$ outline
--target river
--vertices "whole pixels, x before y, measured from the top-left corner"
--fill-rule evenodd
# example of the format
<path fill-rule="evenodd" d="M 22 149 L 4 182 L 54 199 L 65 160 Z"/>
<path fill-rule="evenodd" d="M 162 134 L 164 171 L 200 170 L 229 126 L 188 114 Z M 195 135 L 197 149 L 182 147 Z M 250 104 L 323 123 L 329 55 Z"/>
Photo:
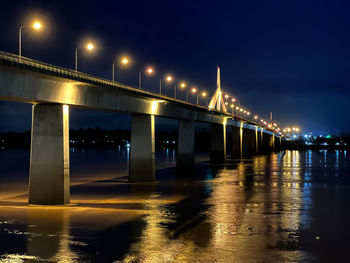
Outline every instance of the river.
<path fill-rule="evenodd" d="M 165 148 L 157 154 L 157 182 L 129 184 L 127 180 L 128 170 L 128 148 L 113 150 L 91 150 L 71 149 L 71 206 L 27 206 L 27 197 L 29 158 L 29 150 L 0 150 L 0 262 L 348 262 L 350 245 L 350 156 L 346 151 L 288 151 L 266 155 L 260 155 L 240 160 L 228 160 L 225 165 L 211 166 L 208 161 L 208 154 L 197 154 L 196 173 L 176 174 L 175 170 L 176 152 Z"/>

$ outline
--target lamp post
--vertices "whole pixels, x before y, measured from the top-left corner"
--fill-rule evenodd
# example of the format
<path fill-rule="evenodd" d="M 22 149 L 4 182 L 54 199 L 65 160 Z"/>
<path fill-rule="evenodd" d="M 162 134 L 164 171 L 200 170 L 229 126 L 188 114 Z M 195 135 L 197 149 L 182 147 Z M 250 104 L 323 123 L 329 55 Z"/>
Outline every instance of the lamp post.
<path fill-rule="evenodd" d="M 19 29 L 19 57 L 21 57 L 22 51 L 21 53 L 22 45 L 22 31 L 25 27 L 26 28 L 30 26 L 20 26 Z M 39 21 L 35 21 L 32 25 L 31 27 L 35 29 L 36 30 L 40 30 L 42 27 L 41 23 Z"/>
<path fill-rule="evenodd" d="M 78 50 L 82 48 L 83 47 L 77 47 L 75 53 L 75 71 L 78 71 Z M 94 49 L 94 45 L 90 42 L 83 48 L 85 48 L 89 51 L 92 51 Z"/>
<path fill-rule="evenodd" d="M 147 75 L 151 75 L 154 74 L 154 70 L 153 68 L 149 66 L 150 67 L 147 67 L 145 71 Z M 139 89 L 142 89 L 142 71 L 139 71 Z"/>
<path fill-rule="evenodd" d="M 170 75 L 169 75 L 165 76 L 166 83 L 167 82 L 169 83 L 173 81 L 173 77 Z M 160 79 L 160 84 L 159 93 L 162 94 L 162 80 L 164 79 Z"/>
<path fill-rule="evenodd" d="M 115 73 L 116 69 L 115 70 L 116 66 L 115 68 L 117 61 L 118 60 L 114 60 L 113 62 L 112 69 L 112 79 L 114 82 L 116 78 L 115 74 L 116 75 Z M 120 59 L 120 63 L 124 65 L 128 64 L 129 63 L 129 59 L 127 57 L 123 57 Z"/>
<path fill-rule="evenodd" d="M 201 94 L 202 97 L 206 97 L 207 95 L 207 93 L 206 92 L 202 92 L 202 93 L 199 94 L 198 92 L 197 97 L 197 106 L 199 103 L 199 97 Z"/>

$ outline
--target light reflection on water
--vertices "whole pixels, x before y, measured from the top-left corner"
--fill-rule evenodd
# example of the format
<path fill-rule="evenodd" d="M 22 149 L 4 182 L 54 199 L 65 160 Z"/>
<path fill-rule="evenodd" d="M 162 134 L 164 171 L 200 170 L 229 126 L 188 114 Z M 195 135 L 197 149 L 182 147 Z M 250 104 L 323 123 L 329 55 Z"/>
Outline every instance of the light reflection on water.
<path fill-rule="evenodd" d="M 127 174 L 127 150 L 113 151 L 76 150 L 71 152 L 72 170 L 72 205 L 63 207 L 26 206 L 26 195 L 22 193 L 25 180 L 25 165 L 18 165 L 18 169 L 8 167 L 6 156 L 27 158 L 26 153 L 0 152 L 0 165 L 8 176 L 0 176 L 1 190 L 10 182 L 13 190 L 0 195 L 0 262 L 278 262 L 323 261 L 347 259 L 347 242 L 338 241 L 346 238 L 350 233 L 348 228 L 350 192 L 350 163 L 345 151 L 333 151 L 311 152 L 287 151 L 282 153 L 230 161 L 224 166 L 211 166 L 206 162 L 198 164 L 196 176 L 182 176 L 175 180 L 168 180 L 168 174 L 175 174 L 174 169 L 169 167 L 175 165 L 176 155 L 171 149 L 157 154 L 158 165 L 161 169 L 157 175 L 158 183 L 136 184 L 132 185 L 121 179 Z M 18 181 L 18 189 L 14 188 L 13 180 L 7 179 L 13 174 Z"/>

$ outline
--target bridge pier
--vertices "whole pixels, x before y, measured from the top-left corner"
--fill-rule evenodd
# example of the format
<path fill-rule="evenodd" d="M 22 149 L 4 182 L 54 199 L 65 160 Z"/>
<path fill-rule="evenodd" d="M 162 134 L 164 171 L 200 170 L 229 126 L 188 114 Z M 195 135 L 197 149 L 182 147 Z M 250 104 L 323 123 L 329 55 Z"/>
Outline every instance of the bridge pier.
<path fill-rule="evenodd" d="M 148 182 L 155 180 L 156 167 L 155 169 L 155 119 L 154 115 L 132 115 L 131 140 L 130 153 L 129 176 L 129 182 Z"/>
<path fill-rule="evenodd" d="M 245 128 L 243 128 L 242 145 L 242 156 L 244 157 L 249 156 L 251 155 L 250 140 L 250 130 Z"/>
<path fill-rule="evenodd" d="M 233 126 L 231 131 L 232 141 L 231 159 L 237 158 L 241 158 L 242 156 L 242 128 L 240 127 Z"/>
<path fill-rule="evenodd" d="M 275 151 L 277 152 L 281 151 L 281 137 L 280 136 L 278 137 L 275 136 Z"/>
<path fill-rule="evenodd" d="M 33 106 L 32 113 L 31 147 L 30 164 L 29 195 L 29 204 L 56 205 L 68 204 L 70 200 L 69 157 L 69 109 L 67 105 L 49 104 L 38 104 Z"/>
<path fill-rule="evenodd" d="M 190 170 L 193 170 L 195 166 L 195 145 L 194 141 L 195 141 L 194 135 L 195 137 L 194 130 L 194 121 L 190 120 L 179 120 L 178 133 L 178 140 L 177 163 L 177 170 L 182 172 Z"/>
<path fill-rule="evenodd" d="M 212 124 L 211 127 L 211 146 L 210 159 L 212 163 L 225 163 L 226 159 L 226 125 L 224 124 Z"/>

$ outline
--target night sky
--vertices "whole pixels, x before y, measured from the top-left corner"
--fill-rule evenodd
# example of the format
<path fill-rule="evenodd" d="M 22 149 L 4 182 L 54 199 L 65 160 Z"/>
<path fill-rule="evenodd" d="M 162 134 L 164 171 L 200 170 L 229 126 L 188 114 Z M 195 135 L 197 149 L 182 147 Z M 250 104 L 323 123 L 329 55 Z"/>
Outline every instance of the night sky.
<path fill-rule="evenodd" d="M 132 64 L 128 69 L 117 69 L 117 80 L 132 85 L 136 86 L 138 73 L 145 65 L 153 64 L 158 74 L 144 81 L 144 88 L 157 91 L 160 76 L 170 71 L 179 80 L 184 80 L 212 93 L 216 84 L 216 66 L 220 64 L 223 89 L 238 97 L 243 105 L 266 119 L 272 110 L 274 119 L 282 125 L 299 125 L 303 131 L 311 131 L 315 134 L 336 133 L 350 133 L 349 79 L 350 61 L 350 1 L 297 0 L 291 1 L 272 0 L 264 1 L 92 1 L 12 1 L 1 2 L 0 29 L 1 33 L 0 50 L 13 53 L 18 53 L 18 26 L 25 24 L 32 14 L 37 14 L 46 26 L 42 32 L 36 33 L 29 30 L 23 32 L 23 55 L 34 59 L 69 68 L 74 68 L 74 49 L 86 38 L 94 39 L 98 44 L 95 54 L 79 54 L 80 71 L 106 78 L 111 78 L 112 60 L 124 52 L 132 57 Z M 99 126 L 110 129 L 130 128 L 130 117 L 124 114 L 72 109 L 70 127 L 74 128 Z M 30 129 L 31 115 L 31 105 L 1 101 L 0 106 L 0 131 L 19 131 Z"/>

